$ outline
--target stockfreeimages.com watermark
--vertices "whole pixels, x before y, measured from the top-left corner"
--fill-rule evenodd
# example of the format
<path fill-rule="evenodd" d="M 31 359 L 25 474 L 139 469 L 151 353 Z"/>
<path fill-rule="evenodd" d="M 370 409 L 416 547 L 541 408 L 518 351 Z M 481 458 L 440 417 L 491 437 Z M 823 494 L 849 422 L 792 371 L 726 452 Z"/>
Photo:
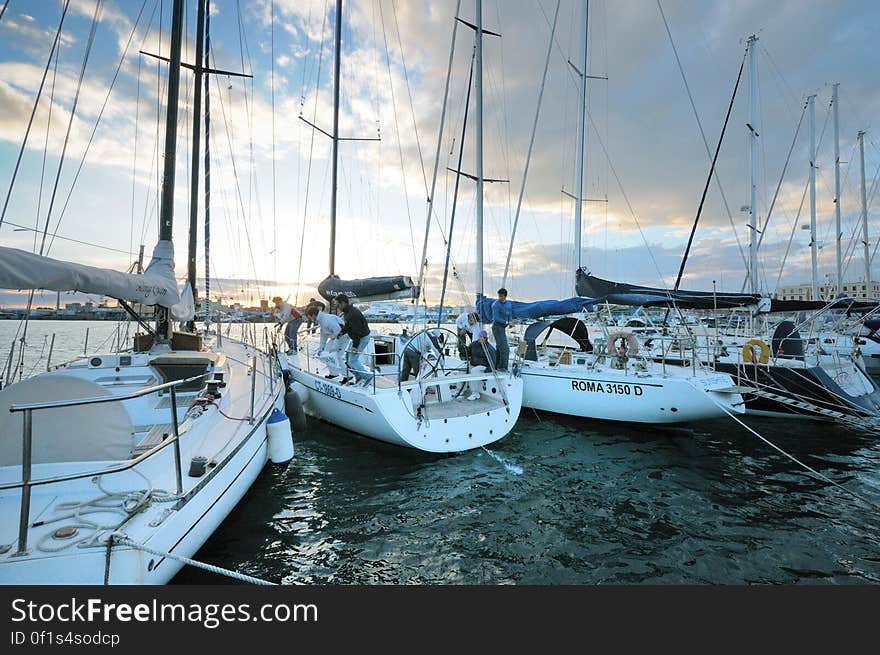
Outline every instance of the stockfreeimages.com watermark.
<path fill-rule="evenodd" d="M 99 598 L 80 600 L 74 597 L 68 602 L 37 602 L 19 598 L 12 600 L 12 623 L 45 623 L 52 622 L 93 624 L 99 621 L 110 624 L 114 622 L 167 623 L 188 623 L 197 624 L 207 629 L 215 629 L 225 623 L 246 622 L 318 622 L 318 607 L 314 604 L 268 603 L 253 607 L 248 603 L 172 603 L 160 602 L 156 599 L 143 603 L 108 603 Z"/>

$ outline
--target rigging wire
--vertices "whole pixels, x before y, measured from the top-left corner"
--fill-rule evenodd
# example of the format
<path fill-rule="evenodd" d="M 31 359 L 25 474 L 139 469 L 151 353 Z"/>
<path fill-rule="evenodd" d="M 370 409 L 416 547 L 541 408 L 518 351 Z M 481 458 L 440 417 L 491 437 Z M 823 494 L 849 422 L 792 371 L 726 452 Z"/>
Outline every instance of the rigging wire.
<path fill-rule="evenodd" d="M 657 0 L 657 5 L 661 15 L 675 58 L 677 64 L 694 114 L 707 155 L 711 158 L 711 152 L 706 135 L 701 122 L 681 61 L 664 12 L 660 0 Z M 733 220 L 731 211 L 718 174 L 715 172 L 714 177 L 723 202 L 724 207 L 730 223 L 739 251 L 744 263 L 748 267 L 748 261 L 740 240 L 735 224 Z"/>
<path fill-rule="evenodd" d="M 389 81 L 389 89 L 392 101 L 392 109 L 394 113 L 394 123 L 398 146 L 398 151 L 401 169 L 405 204 L 406 204 L 409 229 L 413 254 L 414 270 L 418 270 L 419 266 L 416 257 L 416 251 L 415 238 L 413 229 L 411 208 L 407 185 L 406 171 L 403 154 L 403 149 L 400 132 L 398 118 L 391 66 L 390 53 L 387 41 L 387 34 L 384 21 L 384 13 L 380 2 L 379 7 L 380 19 L 383 31 L 383 40 L 385 45 L 386 59 Z M 427 192 L 427 182 L 425 177 L 426 194 Z M 420 161 L 422 159 L 420 151 Z"/>
<path fill-rule="evenodd" d="M 153 174 L 159 162 L 159 131 L 158 126 L 159 116 L 161 112 L 160 99 L 163 95 L 161 85 L 164 80 L 160 74 L 157 80 L 157 127 L 152 152 L 150 156 L 150 167 L 146 178 L 148 182 L 153 179 Z M 150 202 L 153 201 L 153 211 L 158 205 L 158 193 L 153 196 L 147 183 L 144 198 L 144 210 L 139 241 L 142 246 L 146 237 L 146 233 L 152 221 L 153 213 L 150 209 Z M 159 35 L 159 41 L 161 45 L 161 37 L 163 29 L 162 18 L 163 0 L 157 0 L 150 21 L 147 26 L 141 48 L 145 46 L 147 38 L 158 7 L 159 13 L 159 21 L 158 25 Z M 158 190 L 158 177 L 156 182 Z"/>
<path fill-rule="evenodd" d="M 315 130 L 312 129 L 310 135 L 309 153 L 306 177 L 306 183 L 302 227 L 300 237 L 300 246 L 298 258 L 295 299 L 294 305 L 299 305 L 299 299 L 302 271 L 303 250 L 305 241 L 308 213 L 309 197 L 315 137 Z M 317 118 L 317 114 L 320 86 L 323 57 L 326 40 L 327 6 L 327 0 L 325 0 L 324 5 L 323 18 L 321 30 L 321 42 L 318 56 L 314 105 L 312 119 L 313 126 Z M 304 82 L 300 114 L 302 119 L 302 109 L 304 105 L 305 93 L 305 84 Z"/>
<path fill-rule="evenodd" d="M 98 24 L 98 20 L 104 0 L 97 0 L 85 52 L 71 109 L 68 124 L 56 174 L 42 237 L 39 254 L 43 254 L 47 235 L 62 170 L 80 94 L 85 72 L 90 56 Z"/>
<path fill-rule="evenodd" d="M 634 221 L 650 257 L 662 286 L 667 287 L 666 282 L 649 243 L 639 221 L 635 211 L 624 188 L 621 180 L 614 166 L 604 142 L 595 123 L 591 113 L 587 108 L 585 115 L 596 133 L 596 138 L 598 142 L 627 207 Z M 576 82 L 575 78 L 575 74 L 568 66 L 566 57 L 557 39 L 553 40 L 561 57 L 566 64 L 566 68 L 568 71 L 569 78 L 572 82 Z M 550 24 L 549 18 L 540 3 L 539 4 L 543 15 L 549 26 Z"/>
<path fill-rule="evenodd" d="M 137 57 L 137 76 L 136 91 L 135 110 L 134 133 L 132 164 L 132 184 L 131 207 L 131 213 L 129 235 L 129 251 L 132 250 L 134 238 L 135 211 L 137 184 L 137 154 L 138 148 L 140 104 L 141 70 L 141 58 Z M 132 265 L 131 257 L 129 257 L 128 266 Z"/>
<path fill-rule="evenodd" d="M 96 133 L 126 57 L 130 46 L 147 4 L 148 0 L 144 0 L 141 8 L 123 51 L 100 110 L 88 140 L 81 159 L 55 226 L 52 237 L 46 250 L 47 255 L 50 250 L 67 208 Z"/>
<path fill-rule="evenodd" d="M 56 31 L 51 50 L 45 66 L 34 104 L 22 142 L 13 172 L 0 217 L 0 227 L 2 227 L 10 199 L 15 183 L 23 154 L 25 150 L 32 125 L 37 110 L 44 85 L 54 55 L 59 42 L 62 29 L 70 2 L 70 0 L 65 0 L 58 27 Z M 4 5 L 4 12 L 6 7 L 8 5 Z"/>
<path fill-rule="evenodd" d="M 797 139 L 806 111 L 808 104 L 805 103 L 788 153 L 772 200 L 760 232 L 756 246 L 756 253 L 760 248 L 764 237 L 784 179 Z M 741 291 L 744 291 L 748 276 L 743 283 Z M 767 289 L 769 292 L 769 285 Z"/>
<path fill-rule="evenodd" d="M 218 89 L 218 94 L 227 140 L 235 185 L 236 199 L 237 197 L 239 207 L 242 213 L 242 218 L 245 219 L 247 215 L 245 210 L 243 197 L 233 147 L 233 138 L 230 132 L 230 121 L 226 113 L 225 106 L 218 76 L 214 75 L 215 82 Z M 245 233 L 247 246 L 250 257 L 251 266 L 254 272 L 254 280 L 258 278 L 256 263 L 254 256 L 250 231 L 246 220 L 242 220 L 241 225 Z M 210 56 L 214 57 L 213 50 Z M 230 112 L 233 110 L 230 106 Z"/>
<path fill-rule="evenodd" d="M 787 258 L 791 248 L 797 225 L 809 186 L 809 180 L 805 186 L 798 211 L 793 222 L 792 229 L 784 256 L 777 275 L 776 288 L 778 289 Z M 816 157 L 818 161 L 818 154 L 821 148 L 830 115 L 830 106 L 826 114 L 816 147 Z M 814 162 L 813 164 L 818 172 L 819 168 Z"/>
<path fill-rule="evenodd" d="M 276 108 L 275 99 L 275 20 L 274 16 L 275 6 L 275 0 L 270 0 L 270 55 L 271 59 L 270 78 L 271 100 L 272 167 L 272 224 L 273 230 L 272 234 L 273 248 L 273 278 L 277 283 L 277 234 L 276 211 L 277 198 L 276 189 L 276 117 L 275 112 Z"/>
<path fill-rule="evenodd" d="M 41 168 L 37 210 L 35 218 L 35 226 L 32 252 L 36 252 L 37 244 L 37 237 L 42 209 L 42 203 L 44 188 L 45 175 L 51 129 L 53 111 L 57 76 L 61 53 L 61 48 L 59 48 L 55 60 L 52 82 L 49 99 L 49 105 L 46 132 Z"/>
<path fill-rule="evenodd" d="M 414 133 L 419 154 L 419 162 L 421 169 L 426 194 L 429 193 L 423 155 L 420 140 L 418 126 L 416 119 L 413 100 L 404 53 L 403 44 L 399 27 L 395 0 L 391 0 L 392 12 L 398 39 L 401 63 L 410 106 Z M 383 40 L 384 38 L 384 19 L 382 19 L 383 31 Z M 380 12 L 380 18 L 382 15 L 381 2 L 379 6 Z M 386 40 L 386 55 L 387 53 L 387 42 Z"/>
<path fill-rule="evenodd" d="M 549 69 L 549 64 L 552 53 L 552 40 L 555 35 L 558 20 L 558 16 L 561 2 L 557 0 L 551 32 L 551 42 L 547 52 L 543 74 L 535 111 L 535 119 L 533 123 L 521 185 L 518 197 L 516 210 L 512 227 L 510 239 L 501 286 L 506 287 L 511 257 L 524 195 L 533 146 L 536 134 L 547 74 Z"/>
<path fill-rule="evenodd" d="M 132 255 L 132 252 L 104 245 L 97 243 L 73 238 L 60 235 L 56 235 L 56 238 L 61 240 L 68 241 L 101 249 L 127 255 Z M 5 223 L 18 229 L 15 231 L 24 231 L 33 232 L 38 235 L 42 231 L 37 228 L 22 225 L 9 221 Z"/>

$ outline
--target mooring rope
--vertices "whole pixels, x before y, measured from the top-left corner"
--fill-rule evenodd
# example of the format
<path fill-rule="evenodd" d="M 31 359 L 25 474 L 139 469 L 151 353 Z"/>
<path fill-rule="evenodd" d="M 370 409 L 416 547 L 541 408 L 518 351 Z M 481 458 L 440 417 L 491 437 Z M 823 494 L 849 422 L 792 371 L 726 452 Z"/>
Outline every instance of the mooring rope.
<path fill-rule="evenodd" d="M 202 562 L 180 555 L 169 552 L 156 550 L 132 540 L 126 535 L 120 532 L 116 532 L 111 535 L 114 544 L 119 544 L 140 550 L 152 555 L 171 559 L 198 568 L 234 579 L 253 584 L 267 586 L 276 586 L 277 583 L 272 582 L 248 575 L 232 570 Z"/>
<path fill-rule="evenodd" d="M 710 394 L 707 393 L 708 398 L 721 409 L 726 414 L 742 427 L 768 445 L 819 479 L 836 487 L 860 501 L 875 509 L 880 510 L 880 504 L 873 501 L 851 490 L 839 483 L 829 478 L 798 459 L 759 433 L 737 417 L 723 404 L 716 399 Z"/>

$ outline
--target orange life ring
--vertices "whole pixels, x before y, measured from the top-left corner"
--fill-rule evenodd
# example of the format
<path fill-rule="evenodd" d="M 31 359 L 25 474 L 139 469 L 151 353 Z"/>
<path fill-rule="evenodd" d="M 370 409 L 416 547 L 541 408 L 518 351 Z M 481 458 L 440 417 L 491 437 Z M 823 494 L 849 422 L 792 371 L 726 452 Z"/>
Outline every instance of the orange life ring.
<path fill-rule="evenodd" d="M 744 344 L 742 351 L 743 360 L 747 363 L 758 363 L 765 364 L 769 362 L 771 352 L 769 347 L 766 343 L 759 339 L 751 339 Z M 756 358 L 755 348 L 760 351 Z"/>
<path fill-rule="evenodd" d="M 613 355 L 628 356 L 637 354 L 639 350 L 639 346 L 635 337 L 632 333 L 622 332 L 618 332 L 610 335 L 606 343 L 606 353 Z M 616 343 L 619 339 L 623 339 L 624 342 L 619 348 Z"/>

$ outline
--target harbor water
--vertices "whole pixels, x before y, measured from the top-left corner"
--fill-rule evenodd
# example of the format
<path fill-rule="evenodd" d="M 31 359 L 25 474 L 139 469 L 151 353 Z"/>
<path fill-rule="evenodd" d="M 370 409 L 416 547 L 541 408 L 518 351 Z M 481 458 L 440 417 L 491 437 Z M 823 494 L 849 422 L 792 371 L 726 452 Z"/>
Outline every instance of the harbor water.
<path fill-rule="evenodd" d="M 294 434 L 296 457 L 286 469 L 268 465 L 246 496 L 197 554 L 196 559 L 287 584 L 858 584 L 880 583 L 880 510 L 805 472 L 800 466 L 729 419 L 706 422 L 683 428 L 658 428 L 575 419 L 524 409 L 514 431 L 488 449 L 438 457 L 376 442 L 310 418 L 306 434 Z M 807 420 L 748 419 L 748 425 L 790 454 L 860 496 L 880 504 L 880 441 L 875 434 Z M 85 327 L 95 348 L 115 341 L 116 323 L 36 321 L 29 324 L 29 352 L 38 352 L 45 335 L 56 334 L 55 362 L 83 354 Z M 186 566 L 173 582 L 181 584 L 227 583 L 227 579 Z M 0 343 L 9 346 L 19 322 L 1 321 Z M 25 359 L 26 369 L 33 365 L 35 355 Z"/>

